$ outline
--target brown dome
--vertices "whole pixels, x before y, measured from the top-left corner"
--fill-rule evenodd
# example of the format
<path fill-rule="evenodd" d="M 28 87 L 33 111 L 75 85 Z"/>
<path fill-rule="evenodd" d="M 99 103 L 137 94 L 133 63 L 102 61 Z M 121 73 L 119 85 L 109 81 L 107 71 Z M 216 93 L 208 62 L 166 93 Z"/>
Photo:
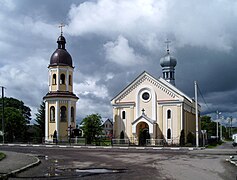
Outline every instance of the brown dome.
<path fill-rule="evenodd" d="M 54 53 L 52 55 L 50 59 L 50 65 L 48 66 L 55 66 L 59 65 L 64 66 L 69 66 L 73 67 L 72 64 L 72 60 L 71 56 L 67 51 L 65 48 L 66 40 L 62 35 L 60 35 L 57 41 L 58 45 L 58 49 L 56 49 Z"/>

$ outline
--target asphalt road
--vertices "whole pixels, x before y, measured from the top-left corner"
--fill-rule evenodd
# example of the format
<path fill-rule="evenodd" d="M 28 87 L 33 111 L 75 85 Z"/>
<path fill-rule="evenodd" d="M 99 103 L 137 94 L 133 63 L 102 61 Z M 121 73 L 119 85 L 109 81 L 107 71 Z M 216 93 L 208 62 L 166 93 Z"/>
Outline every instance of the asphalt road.
<path fill-rule="evenodd" d="M 195 153 L 195 151 L 190 152 L 186 150 L 149 150 L 132 150 L 122 149 L 118 150 L 110 149 L 89 149 L 57 148 L 35 147 L 9 147 L 5 146 L 0 149 L 2 150 L 29 153 L 39 157 L 41 161 L 41 164 L 37 166 L 20 173 L 15 177 L 9 179 L 111 179 L 171 179 L 186 180 L 190 179 L 195 180 L 205 179 L 209 180 L 228 179 L 232 180 L 237 178 L 237 167 L 225 161 L 230 156 L 226 155 Z"/>

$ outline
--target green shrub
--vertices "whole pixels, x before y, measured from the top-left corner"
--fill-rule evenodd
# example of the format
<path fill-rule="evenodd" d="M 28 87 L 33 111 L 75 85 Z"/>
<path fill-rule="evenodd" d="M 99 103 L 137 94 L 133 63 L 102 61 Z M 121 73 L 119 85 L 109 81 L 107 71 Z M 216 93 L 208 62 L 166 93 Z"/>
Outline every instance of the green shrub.
<path fill-rule="evenodd" d="M 195 139 L 195 137 L 193 133 L 191 132 L 189 132 L 187 136 L 187 143 L 192 143 L 190 144 L 194 145 Z"/>
<path fill-rule="evenodd" d="M 6 157 L 6 155 L 4 153 L 0 152 L 0 161 Z"/>
<path fill-rule="evenodd" d="M 185 135 L 184 130 L 181 131 L 180 140 L 180 146 L 184 146 L 185 144 Z"/>

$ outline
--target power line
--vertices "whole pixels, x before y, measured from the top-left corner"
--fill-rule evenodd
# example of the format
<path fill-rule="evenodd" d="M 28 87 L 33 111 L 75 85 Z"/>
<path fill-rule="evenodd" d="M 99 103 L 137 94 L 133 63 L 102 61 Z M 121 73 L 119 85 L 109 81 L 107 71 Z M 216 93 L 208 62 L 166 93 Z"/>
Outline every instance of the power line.
<path fill-rule="evenodd" d="M 198 84 L 197 83 L 197 88 L 205 104 L 209 111 L 211 111 L 211 110 L 207 104 L 205 99 L 204 96 L 203 96 Z"/>

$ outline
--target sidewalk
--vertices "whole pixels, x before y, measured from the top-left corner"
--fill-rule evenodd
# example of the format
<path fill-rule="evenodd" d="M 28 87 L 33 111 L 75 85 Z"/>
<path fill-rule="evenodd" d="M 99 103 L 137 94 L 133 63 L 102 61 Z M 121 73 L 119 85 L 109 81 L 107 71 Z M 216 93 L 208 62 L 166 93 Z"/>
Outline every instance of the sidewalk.
<path fill-rule="evenodd" d="M 2 152 L 7 156 L 2 160 L 0 162 L 0 179 L 4 179 L 5 177 L 7 180 L 7 177 L 15 174 L 28 168 L 38 164 L 40 163 L 40 160 L 38 158 L 31 155 L 20 153 L 13 152 L 7 151 L 0 151 Z"/>

